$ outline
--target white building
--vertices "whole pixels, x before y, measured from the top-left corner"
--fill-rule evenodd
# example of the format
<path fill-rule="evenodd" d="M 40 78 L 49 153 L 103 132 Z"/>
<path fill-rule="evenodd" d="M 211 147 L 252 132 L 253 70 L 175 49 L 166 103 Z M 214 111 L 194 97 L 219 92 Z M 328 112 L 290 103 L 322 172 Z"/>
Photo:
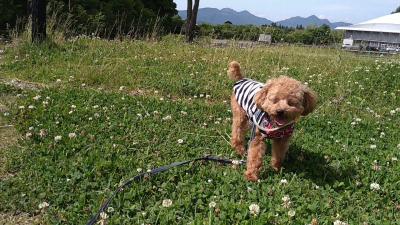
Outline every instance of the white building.
<path fill-rule="evenodd" d="M 335 29 L 340 30 L 345 30 L 345 35 L 343 43 L 343 47 L 350 47 L 362 49 L 387 50 L 391 50 L 393 51 L 400 48 L 400 13 L 397 13 L 385 16 L 374 19 L 347 27 L 339 27 Z"/>

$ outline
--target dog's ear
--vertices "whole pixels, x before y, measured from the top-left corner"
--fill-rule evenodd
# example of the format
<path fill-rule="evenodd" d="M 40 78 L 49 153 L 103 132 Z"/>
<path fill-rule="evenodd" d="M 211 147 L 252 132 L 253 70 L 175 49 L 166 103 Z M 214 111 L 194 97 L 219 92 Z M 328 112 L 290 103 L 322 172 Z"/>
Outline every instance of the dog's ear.
<path fill-rule="evenodd" d="M 262 106 L 265 101 L 267 97 L 269 88 L 272 86 L 272 82 L 270 81 L 268 81 L 262 89 L 256 93 L 254 97 L 254 101 L 257 107 L 257 108 L 262 109 Z"/>
<path fill-rule="evenodd" d="M 303 96 L 303 104 L 304 110 L 302 114 L 302 116 L 305 116 L 312 112 L 316 107 L 317 101 L 317 97 L 315 93 L 309 88 L 305 86 L 303 88 L 304 95 Z"/>

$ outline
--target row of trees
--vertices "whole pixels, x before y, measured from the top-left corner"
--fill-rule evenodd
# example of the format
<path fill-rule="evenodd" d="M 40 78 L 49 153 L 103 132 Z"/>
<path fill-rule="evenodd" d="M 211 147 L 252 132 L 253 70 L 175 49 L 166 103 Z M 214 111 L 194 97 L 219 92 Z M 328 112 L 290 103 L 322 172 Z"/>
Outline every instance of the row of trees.
<path fill-rule="evenodd" d="M 5 31 L 16 26 L 18 20 L 22 24 L 26 24 L 30 15 L 32 15 L 32 28 L 43 26 L 47 13 L 47 18 L 55 14 L 58 20 L 52 25 L 57 26 L 64 25 L 63 29 L 67 28 L 71 35 L 80 34 L 94 34 L 104 37 L 114 37 L 119 34 L 138 36 L 151 32 L 155 30 L 161 33 L 179 33 L 182 28 L 183 22 L 177 15 L 176 4 L 171 0 L 11 0 L 7 1 L 0 1 L 0 31 Z"/>
<path fill-rule="evenodd" d="M 228 23 L 223 25 L 212 25 L 206 24 L 200 25 L 198 32 L 202 36 L 210 36 L 217 39 L 229 39 L 246 40 L 257 41 L 260 34 L 271 34 L 273 43 L 285 42 L 290 43 L 301 43 L 309 45 L 327 45 L 341 41 L 342 33 L 343 32 L 331 30 L 329 26 L 325 25 L 318 27 L 310 27 L 304 28 L 300 26 L 293 28 L 273 25 L 269 26 L 260 26 L 262 27 L 247 25 L 236 26 Z"/>

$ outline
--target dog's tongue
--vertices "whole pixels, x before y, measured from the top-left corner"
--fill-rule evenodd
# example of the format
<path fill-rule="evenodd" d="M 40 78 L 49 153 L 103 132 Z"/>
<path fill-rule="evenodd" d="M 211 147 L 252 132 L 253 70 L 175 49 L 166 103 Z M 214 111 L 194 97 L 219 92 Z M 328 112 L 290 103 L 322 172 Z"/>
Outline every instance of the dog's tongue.
<path fill-rule="evenodd" d="M 275 122 L 277 126 L 282 126 L 286 124 L 286 121 L 283 119 L 277 118 L 276 117 Z"/>

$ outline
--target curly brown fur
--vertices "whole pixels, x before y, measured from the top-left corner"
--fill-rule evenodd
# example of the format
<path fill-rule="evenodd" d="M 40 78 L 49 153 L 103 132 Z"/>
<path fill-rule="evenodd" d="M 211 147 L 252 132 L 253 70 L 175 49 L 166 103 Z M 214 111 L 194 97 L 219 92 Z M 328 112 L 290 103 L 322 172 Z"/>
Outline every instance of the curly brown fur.
<path fill-rule="evenodd" d="M 272 120 L 277 121 L 283 124 L 298 120 L 302 116 L 306 116 L 314 110 L 317 102 L 317 98 L 314 92 L 297 80 L 282 75 L 281 77 L 270 79 L 260 91 L 256 94 L 254 98 L 257 108 L 258 108 L 268 113 Z M 231 97 L 231 104 L 233 116 L 231 145 L 239 155 L 243 155 L 245 151 L 244 142 L 245 133 L 248 129 L 248 119 L 246 113 L 237 101 L 234 92 Z M 251 143 L 248 151 L 247 170 L 245 174 L 246 179 L 250 181 L 254 181 L 258 180 L 259 175 L 262 165 L 262 157 L 265 152 L 265 144 L 261 133 L 257 128 L 255 138 Z M 272 139 L 272 154 L 271 165 L 276 171 L 280 170 L 284 159 L 288 150 L 290 138 Z M 238 61 L 234 61 L 229 64 L 228 74 L 232 80 L 239 80 L 243 78 Z"/>
<path fill-rule="evenodd" d="M 236 98 L 233 94 L 231 97 L 231 105 L 233 117 L 232 122 L 232 133 L 231 144 L 232 146 L 236 151 L 239 155 L 244 155 L 246 149 L 245 148 L 244 144 L 245 134 L 248 129 L 248 120 L 246 114 L 246 113 L 238 103 L 237 104 Z"/>

